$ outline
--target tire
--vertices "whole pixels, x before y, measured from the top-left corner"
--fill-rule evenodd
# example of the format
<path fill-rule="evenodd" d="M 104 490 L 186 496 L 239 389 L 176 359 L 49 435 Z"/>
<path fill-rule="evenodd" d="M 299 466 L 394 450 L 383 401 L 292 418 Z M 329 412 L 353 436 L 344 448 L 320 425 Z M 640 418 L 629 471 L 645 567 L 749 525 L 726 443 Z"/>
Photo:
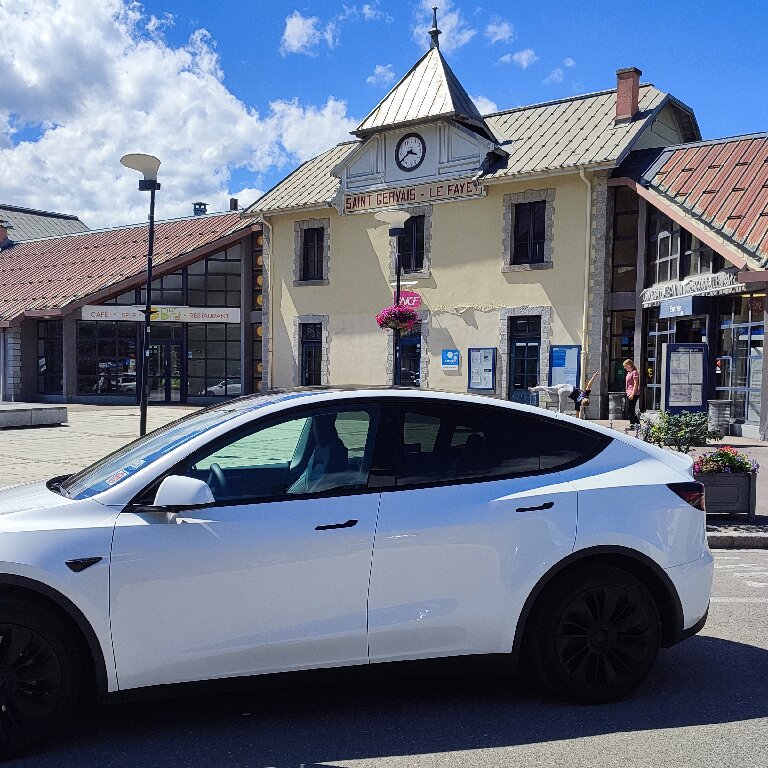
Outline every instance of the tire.
<path fill-rule="evenodd" d="M 81 665 L 76 643 L 71 634 L 56 616 L 33 604 L 11 599 L 0 599 L 0 754 L 7 756 L 17 754 L 52 735 L 65 721 L 72 711 L 78 699 L 81 680 Z"/>
<path fill-rule="evenodd" d="M 568 572 L 548 586 L 536 602 L 525 636 L 524 653 L 532 675 L 554 692 L 572 701 L 595 704 L 613 701 L 626 696 L 640 685 L 653 667 L 659 650 L 661 629 L 658 608 L 647 588 L 634 576 L 616 567 L 597 565 Z"/>

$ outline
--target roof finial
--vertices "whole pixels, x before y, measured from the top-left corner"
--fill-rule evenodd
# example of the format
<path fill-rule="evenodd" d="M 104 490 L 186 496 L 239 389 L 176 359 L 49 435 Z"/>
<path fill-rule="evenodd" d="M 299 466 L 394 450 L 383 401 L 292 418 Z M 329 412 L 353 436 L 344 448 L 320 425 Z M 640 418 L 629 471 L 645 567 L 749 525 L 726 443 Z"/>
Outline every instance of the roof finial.
<path fill-rule="evenodd" d="M 433 21 L 432 28 L 428 31 L 431 38 L 430 49 L 435 48 L 439 50 L 439 42 L 438 37 L 441 33 L 437 26 L 437 12 L 438 6 L 432 6 L 433 14 Z"/>

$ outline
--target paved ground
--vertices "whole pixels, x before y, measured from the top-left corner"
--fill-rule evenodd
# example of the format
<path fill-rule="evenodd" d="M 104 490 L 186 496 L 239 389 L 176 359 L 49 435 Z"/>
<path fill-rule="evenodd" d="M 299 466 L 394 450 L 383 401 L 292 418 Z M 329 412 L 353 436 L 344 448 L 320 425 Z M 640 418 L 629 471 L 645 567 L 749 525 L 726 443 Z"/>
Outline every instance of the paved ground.
<path fill-rule="evenodd" d="M 83 714 L 53 749 L 7 764 L 19 768 L 64 768 L 88 765 L 153 768 L 175 765 L 191 768 L 291 768 L 329 766 L 352 768 L 495 768 L 502 766 L 534 768 L 677 768 L 690 765 L 700 768 L 765 768 L 768 746 L 768 551 L 717 551 L 714 599 L 708 624 L 700 635 L 662 653 L 650 678 L 633 696 L 619 703 L 592 707 L 563 704 L 523 685 L 498 676 L 463 676 L 337 684 L 116 705 Z"/>

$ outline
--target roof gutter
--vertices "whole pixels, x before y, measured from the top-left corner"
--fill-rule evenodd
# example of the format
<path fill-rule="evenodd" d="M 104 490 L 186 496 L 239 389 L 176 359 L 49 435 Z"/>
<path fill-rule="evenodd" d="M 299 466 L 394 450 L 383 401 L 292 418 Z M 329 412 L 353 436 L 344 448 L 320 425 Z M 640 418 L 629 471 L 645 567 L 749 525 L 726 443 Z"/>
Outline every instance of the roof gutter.
<path fill-rule="evenodd" d="M 579 171 L 580 177 L 587 187 L 586 206 L 585 256 L 584 261 L 584 281 L 583 304 L 582 331 L 581 372 L 581 387 L 585 388 L 587 377 L 587 371 L 586 366 L 589 342 L 588 337 L 589 281 L 591 246 L 591 228 L 592 182 L 587 179 L 583 167 Z"/>

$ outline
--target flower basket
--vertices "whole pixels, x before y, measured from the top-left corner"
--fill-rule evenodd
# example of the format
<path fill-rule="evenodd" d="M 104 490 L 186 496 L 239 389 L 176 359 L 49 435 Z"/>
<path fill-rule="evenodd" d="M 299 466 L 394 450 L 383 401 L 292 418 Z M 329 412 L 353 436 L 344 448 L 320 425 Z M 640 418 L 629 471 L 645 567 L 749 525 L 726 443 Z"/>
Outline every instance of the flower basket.
<path fill-rule="evenodd" d="M 724 446 L 715 451 L 702 454 L 694 463 L 694 478 L 705 486 L 705 508 L 708 513 L 744 514 L 750 519 L 754 518 L 756 509 L 756 480 L 759 464 L 731 446 Z"/>
<path fill-rule="evenodd" d="M 383 308 L 376 316 L 376 321 L 379 326 L 384 329 L 403 330 L 409 330 L 420 320 L 417 311 L 409 307 L 395 305 Z"/>

